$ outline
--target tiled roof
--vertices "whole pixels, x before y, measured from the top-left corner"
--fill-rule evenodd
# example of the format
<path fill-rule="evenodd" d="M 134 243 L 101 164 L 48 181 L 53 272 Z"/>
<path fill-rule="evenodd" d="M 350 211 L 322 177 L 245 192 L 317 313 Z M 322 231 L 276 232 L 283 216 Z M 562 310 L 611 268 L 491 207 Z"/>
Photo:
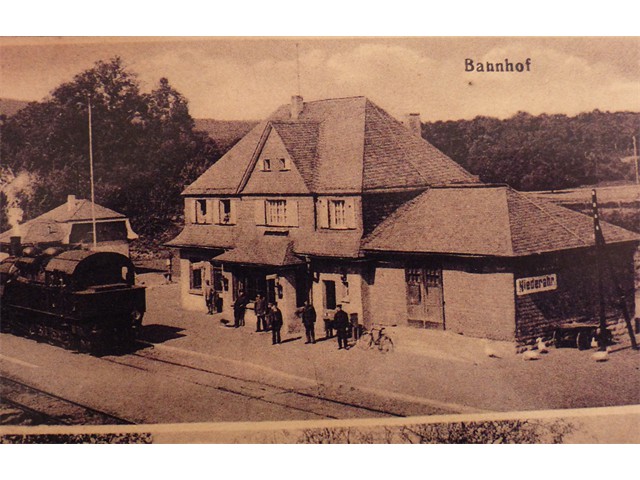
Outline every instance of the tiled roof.
<path fill-rule="evenodd" d="M 59 222 L 73 222 L 88 221 L 92 220 L 92 214 L 91 201 L 84 199 L 75 199 L 75 207 L 69 210 L 67 202 L 33 220 L 53 220 Z M 126 218 L 126 216 L 103 206 L 95 204 L 95 214 L 96 220 L 122 218 Z"/>
<path fill-rule="evenodd" d="M 507 189 L 507 202 L 510 214 L 510 224 L 514 255 L 524 255 L 538 252 L 580 247 L 594 244 L 594 237 L 593 220 L 591 216 L 579 213 L 556 204 L 549 200 L 537 198 L 516 191 L 512 189 Z M 636 240 L 640 240 L 640 235 L 601 220 L 601 227 L 606 243 L 618 243 Z"/>
<path fill-rule="evenodd" d="M 258 242 L 244 242 L 236 247 L 215 257 L 214 260 L 218 262 L 267 266 L 280 266 L 299 265 L 305 262 L 293 254 L 292 241 L 286 238 L 271 236 L 262 236 Z"/>
<path fill-rule="evenodd" d="M 91 201 L 84 199 L 76 199 L 71 209 L 68 203 L 63 204 L 35 218 L 5 232 L 0 235 L 0 242 L 8 242 L 11 236 L 17 235 L 22 238 L 23 243 L 36 243 L 61 242 L 68 234 L 68 227 L 64 224 L 92 221 Z M 126 219 L 126 216 L 95 203 L 95 218 L 99 221 L 114 219 Z"/>
<path fill-rule="evenodd" d="M 263 135 L 267 122 L 261 122 L 255 127 L 213 165 L 183 191 L 183 195 L 191 195 L 214 194 L 224 195 L 235 194 L 252 159 L 258 145 Z"/>
<path fill-rule="evenodd" d="M 68 236 L 70 228 L 68 224 L 58 222 L 50 220 L 40 220 L 34 219 L 21 225 L 17 228 L 13 228 L 0 235 L 0 243 L 8 243 L 11 236 L 20 236 L 22 243 L 30 244 L 31 243 L 56 243 L 63 242 Z"/>
<path fill-rule="evenodd" d="M 345 258 L 356 258 L 360 256 L 360 243 L 361 239 L 360 232 L 356 231 L 340 231 L 320 230 L 311 235 L 296 240 L 294 247 L 295 253 L 300 255 L 321 256 Z"/>
<path fill-rule="evenodd" d="M 319 133 L 319 124 L 315 122 L 273 122 L 272 126 L 279 134 L 287 150 L 293 159 L 308 189 L 313 192 L 315 182 L 314 174 L 316 170 L 317 152 Z"/>
<path fill-rule="evenodd" d="M 476 178 L 423 139 L 416 136 L 399 122 L 363 96 L 306 102 L 297 120 L 291 120 L 289 105 L 282 106 L 264 122 L 258 125 L 215 164 L 184 191 L 184 195 L 219 194 L 234 194 L 240 191 L 247 174 L 251 172 L 257 151 L 273 127 L 278 132 L 305 182 L 313 193 L 353 193 L 389 189 L 478 182 Z"/>
<path fill-rule="evenodd" d="M 455 162 L 422 138 L 412 133 L 401 123 L 386 112 L 368 100 L 365 108 L 366 114 L 364 155 L 363 190 L 386 189 L 392 187 L 415 187 L 429 185 L 443 185 L 479 182 L 478 178 L 472 175 Z"/>
<path fill-rule="evenodd" d="M 216 249 L 225 248 L 232 248 L 235 244 L 233 227 L 210 225 L 196 225 L 192 224 L 186 226 L 179 235 L 165 245 L 176 247 L 212 248 Z"/>
<path fill-rule="evenodd" d="M 506 186 L 481 186 L 475 187 L 451 187 L 430 189 L 398 209 L 377 227 L 363 242 L 362 248 L 367 251 L 388 251 L 418 253 L 438 253 L 513 257 L 589 246 L 594 244 L 592 218 L 545 201 L 535 200 Z M 640 236 L 602 221 L 602 228 L 607 244 L 640 240 Z"/>

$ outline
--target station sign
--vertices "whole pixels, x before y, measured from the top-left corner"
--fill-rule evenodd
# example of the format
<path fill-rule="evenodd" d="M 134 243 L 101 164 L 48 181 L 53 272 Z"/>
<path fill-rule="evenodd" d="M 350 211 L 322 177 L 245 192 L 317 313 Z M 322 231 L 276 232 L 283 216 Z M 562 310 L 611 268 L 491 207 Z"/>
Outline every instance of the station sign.
<path fill-rule="evenodd" d="M 516 294 L 519 296 L 540 292 L 556 290 L 557 288 L 557 275 L 553 272 L 552 274 L 516 279 Z"/>

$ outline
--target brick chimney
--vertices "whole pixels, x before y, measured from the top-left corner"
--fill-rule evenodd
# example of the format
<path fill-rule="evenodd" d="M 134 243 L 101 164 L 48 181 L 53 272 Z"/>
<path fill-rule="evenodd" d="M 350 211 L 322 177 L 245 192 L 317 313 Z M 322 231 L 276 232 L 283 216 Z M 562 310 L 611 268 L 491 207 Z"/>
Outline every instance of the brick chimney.
<path fill-rule="evenodd" d="M 68 195 L 67 200 L 67 207 L 69 212 L 71 212 L 75 210 L 76 206 L 76 199 L 75 195 Z"/>
<path fill-rule="evenodd" d="M 407 114 L 403 123 L 413 134 L 419 137 L 422 137 L 422 129 L 421 124 L 420 113 L 411 113 Z"/>
<path fill-rule="evenodd" d="M 291 120 L 298 120 L 299 116 L 302 112 L 304 107 L 303 97 L 298 95 L 291 96 Z"/>

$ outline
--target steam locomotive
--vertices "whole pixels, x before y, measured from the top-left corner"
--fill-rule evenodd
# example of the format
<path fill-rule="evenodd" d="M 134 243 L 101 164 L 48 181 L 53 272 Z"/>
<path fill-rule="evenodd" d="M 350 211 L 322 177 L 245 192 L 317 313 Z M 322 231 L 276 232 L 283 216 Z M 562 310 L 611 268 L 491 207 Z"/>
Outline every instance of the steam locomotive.
<path fill-rule="evenodd" d="M 128 348 L 134 343 L 146 308 L 145 287 L 135 285 L 135 270 L 130 258 L 117 253 L 80 250 L 67 250 L 57 247 L 50 247 L 42 251 L 36 247 L 26 247 L 17 255 L 6 258 L 0 263 L 0 325 L 4 331 L 45 341 L 69 349 L 96 354 L 113 352 Z"/>

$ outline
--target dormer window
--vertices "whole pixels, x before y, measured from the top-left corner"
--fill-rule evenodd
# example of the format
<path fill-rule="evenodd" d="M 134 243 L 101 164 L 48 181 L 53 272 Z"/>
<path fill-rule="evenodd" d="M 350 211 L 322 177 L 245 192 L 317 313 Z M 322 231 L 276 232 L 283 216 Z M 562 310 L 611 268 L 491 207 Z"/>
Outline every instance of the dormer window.
<path fill-rule="evenodd" d="M 266 158 L 262 161 L 263 172 L 264 171 L 271 171 L 271 160 Z"/>

